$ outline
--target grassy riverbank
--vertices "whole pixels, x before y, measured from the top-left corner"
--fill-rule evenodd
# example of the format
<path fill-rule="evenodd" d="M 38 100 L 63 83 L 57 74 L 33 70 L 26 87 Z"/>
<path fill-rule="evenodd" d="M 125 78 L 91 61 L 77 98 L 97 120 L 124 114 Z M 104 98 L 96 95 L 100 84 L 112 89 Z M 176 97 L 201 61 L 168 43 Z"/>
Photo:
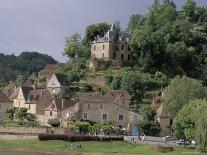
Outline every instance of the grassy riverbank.
<path fill-rule="evenodd" d="M 76 145 L 80 143 L 73 143 L 62 141 L 45 141 L 47 142 L 40 141 L 24 140 L 22 141 L 0 141 L 0 150 L 23 150 L 32 151 L 49 152 L 61 154 L 64 154 L 68 152 L 81 152 L 88 153 L 86 152 L 101 153 L 110 153 L 127 154 L 148 155 L 160 155 L 164 154 L 162 153 L 157 152 L 155 147 L 148 145 L 137 145 L 131 144 L 124 142 L 80 142 L 82 149 L 78 150 L 70 145 Z M 178 155 L 182 154 L 193 155 L 207 155 L 206 153 L 199 153 L 192 149 L 176 148 L 175 151 L 174 151 L 170 153 L 166 153 L 166 155 Z"/>

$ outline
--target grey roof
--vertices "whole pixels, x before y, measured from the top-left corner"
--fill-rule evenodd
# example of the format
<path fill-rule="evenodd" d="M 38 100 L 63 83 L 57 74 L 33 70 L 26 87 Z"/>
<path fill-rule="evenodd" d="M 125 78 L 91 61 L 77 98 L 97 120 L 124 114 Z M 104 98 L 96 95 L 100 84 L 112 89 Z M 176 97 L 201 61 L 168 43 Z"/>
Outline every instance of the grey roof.
<path fill-rule="evenodd" d="M 108 42 L 112 41 L 115 28 L 115 26 L 113 23 L 110 29 L 105 35 L 106 36 L 102 37 L 97 36 L 96 39 L 91 43 L 99 43 Z M 120 32 L 119 37 L 119 42 L 123 43 L 127 43 L 129 40 L 128 38 L 130 37 L 128 33 L 124 32 Z"/>
<path fill-rule="evenodd" d="M 10 102 L 9 98 L 4 94 L 4 93 L 0 88 L 0 102 Z"/>
<path fill-rule="evenodd" d="M 70 82 L 67 78 L 67 77 L 61 74 L 55 73 L 55 75 L 59 83 L 63 86 L 67 86 L 71 83 Z"/>

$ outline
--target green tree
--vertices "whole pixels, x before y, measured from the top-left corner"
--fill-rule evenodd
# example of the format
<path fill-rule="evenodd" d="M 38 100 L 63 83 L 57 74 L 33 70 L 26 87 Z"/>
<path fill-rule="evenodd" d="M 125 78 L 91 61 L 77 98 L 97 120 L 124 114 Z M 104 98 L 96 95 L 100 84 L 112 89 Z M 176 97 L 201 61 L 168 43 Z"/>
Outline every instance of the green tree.
<path fill-rule="evenodd" d="M 53 118 L 55 119 L 50 119 L 48 120 L 48 124 L 52 126 L 53 127 L 60 127 L 60 120 L 57 118 Z"/>
<path fill-rule="evenodd" d="M 119 37 L 121 29 L 120 26 L 120 22 L 118 21 L 116 21 L 115 24 L 112 25 L 113 32 L 112 39 L 112 43 L 111 47 L 112 45 L 113 59 L 117 58 L 116 57 L 117 51 L 118 51 L 119 41 Z"/>
<path fill-rule="evenodd" d="M 21 120 L 22 120 L 26 119 L 28 112 L 27 114 L 27 109 L 25 108 L 21 108 L 15 112 L 15 118 Z"/>
<path fill-rule="evenodd" d="M 70 58 L 74 58 L 76 56 L 80 56 L 81 50 L 81 38 L 80 34 L 76 33 L 71 36 L 69 37 L 66 37 L 66 44 L 64 50 L 66 55 Z"/>
<path fill-rule="evenodd" d="M 76 127 L 80 130 L 78 131 L 82 134 L 86 134 L 89 133 L 91 128 L 91 124 L 90 123 L 85 121 L 80 121 L 82 122 L 76 122 Z"/>
<path fill-rule="evenodd" d="M 207 151 L 207 124 L 206 119 L 207 121 L 207 114 L 206 116 L 207 110 L 206 112 L 207 106 L 207 101 L 205 100 L 200 100 L 196 99 L 198 100 L 192 100 L 181 109 L 174 120 L 173 125 L 174 136 L 178 139 L 189 140 L 196 139 L 198 149 L 201 151 Z"/>
<path fill-rule="evenodd" d="M 189 78 L 185 76 L 181 77 L 180 76 L 176 76 L 171 82 L 169 86 L 165 89 L 164 106 L 164 111 L 170 116 L 174 118 L 177 114 L 180 109 L 191 100 L 196 99 L 201 99 L 206 97 L 206 88 L 203 87 L 201 82 L 197 80 Z"/>
<path fill-rule="evenodd" d="M 129 23 L 128 21 L 127 31 L 132 34 L 133 33 L 135 29 L 137 29 L 143 24 L 144 18 L 142 15 L 138 14 L 133 14 L 130 18 Z"/>

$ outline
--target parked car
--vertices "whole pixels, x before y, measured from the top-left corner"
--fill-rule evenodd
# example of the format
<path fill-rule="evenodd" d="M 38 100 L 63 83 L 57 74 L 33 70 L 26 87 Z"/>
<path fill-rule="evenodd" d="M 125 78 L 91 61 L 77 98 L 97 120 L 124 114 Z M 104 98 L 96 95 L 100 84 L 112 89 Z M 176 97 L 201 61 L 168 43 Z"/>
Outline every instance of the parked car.
<path fill-rule="evenodd" d="M 190 145 L 192 143 L 190 141 L 180 140 L 179 139 L 176 143 L 178 146 L 183 145 Z"/>

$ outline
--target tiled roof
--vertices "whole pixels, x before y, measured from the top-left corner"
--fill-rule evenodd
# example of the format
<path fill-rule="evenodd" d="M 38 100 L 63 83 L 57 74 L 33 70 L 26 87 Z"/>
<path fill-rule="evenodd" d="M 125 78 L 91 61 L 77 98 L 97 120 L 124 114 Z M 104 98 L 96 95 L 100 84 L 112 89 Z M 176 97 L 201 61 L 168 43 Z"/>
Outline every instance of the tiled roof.
<path fill-rule="evenodd" d="M 58 99 L 54 99 L 50 102 L 52 103 L 44 110 L 47 111 L 51 111 L 49 110 L 57 111 L 58 112 L 66 109 L 73 106 L 78 102 L 74 101 L 73 101 L 69 99 L 61 99 L 63 100 Z M 63 101 L 63 106 L 62 104 Z"/>
<path fill-rule="evenodd" d="M 55 75 L 59 83 L 63 86 L 67 86 L 71 83 L 70 82 L 67 78 L 66 76 L 59 74 L 55 73 Z"/>
<path fill-rule="evenodd" d="M 2 90 L 0 90 L 0 102 L 10 102 L 9 98 L 6 96 Z"/>
<path fill-rule="evenodd" d="M 32 87 L 22 86 L 21 87 L 23 94 L 25 100 L 26 100 L 29 94 L 30 90 L 34 90 L 33 89 Z"/>
<path fill-rule="evenodd" d="M 43 95 L 43 91 L 44 93 L 45 89 L 37 89 L 35 90 L 30 90 L 27 98 L 27 103 L 33 104 L 37 104 L 40 99 Z"/>
<path fill-rule="evenodd" d="M 4 89 L 4 93 L 8 96 L 11 96 L 12 94 L 15 90 L 17 86 L 14 82 L 10 82 Z"/>
<path fill-rule="evenodd" d="M 47 77 L 45 78 L 50 79 L 52 76 L 56 71 L 58 69 L 64 66 L 64 64 L 47 64 L 44 69 L 39 72 L 39 75 L 42 76 Z"/>
<path fill-rule="evenodd" d="M 125 90 L 110 90 L 106 96 L 108 97 L 106 98 L 113 99 L 114 99 L 118 97 L 121 99 L 125 99 L 126 100 L 130 99 L 130 97 L 127 91 Z"/>

